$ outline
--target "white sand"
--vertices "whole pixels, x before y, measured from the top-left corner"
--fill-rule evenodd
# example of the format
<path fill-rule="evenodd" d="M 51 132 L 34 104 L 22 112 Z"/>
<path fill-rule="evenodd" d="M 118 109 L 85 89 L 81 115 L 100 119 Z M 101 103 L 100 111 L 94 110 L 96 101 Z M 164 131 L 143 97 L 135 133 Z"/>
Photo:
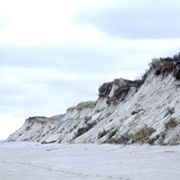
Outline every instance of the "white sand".
<path fill-rule="evenodd" d="M 179 180 L 180 176 L 180 146 L 171 146 L 167 147 L 153 146 L 130 146 L 108 145 L 84 144 L 52 144 L 42 145 L 37 143 L 21 142 L 15 142 L 11 143 L 0 143 L 0 180 L 57 180 L 55 179 L 62 180 L 66 179 L 69 180 L 79 180 L 83 179 L 92 180 L 120 179 L 125 180 Z"/>

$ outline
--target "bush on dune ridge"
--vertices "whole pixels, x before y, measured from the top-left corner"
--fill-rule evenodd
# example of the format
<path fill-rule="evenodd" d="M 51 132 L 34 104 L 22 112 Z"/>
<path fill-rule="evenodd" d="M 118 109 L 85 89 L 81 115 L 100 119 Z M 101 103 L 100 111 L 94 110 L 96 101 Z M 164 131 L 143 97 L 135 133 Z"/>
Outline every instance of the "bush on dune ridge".
<path fill-rule="evenodd" d="M 149 69 L 142 75 L 141 80 L 141 86 L 144 83 L 149 74 L 153 71 L 155 72 L 153 73 L 157 76 L 161 75 L 164 78 L 168 76 L 169 74 L 173 74 L 173 75 L 177 81 L 178 80 L 180 79 L 180 53 L 176 54 L 172 57 L 168 57 L 164 58 L 160 57 L 161 58 L 156 58 L 152 59 L 152 60 L 149 64 Z"/>

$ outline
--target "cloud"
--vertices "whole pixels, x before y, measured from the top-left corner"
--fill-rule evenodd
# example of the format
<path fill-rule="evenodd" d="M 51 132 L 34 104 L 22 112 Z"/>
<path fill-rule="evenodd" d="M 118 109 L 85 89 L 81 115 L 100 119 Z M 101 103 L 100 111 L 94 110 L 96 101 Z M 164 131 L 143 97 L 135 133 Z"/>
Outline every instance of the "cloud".
<path fill-rule="evenodd" d="M 6 13 L 0 12 L 0 33 L 4 32 L 10 25 L 10 19 Z"/>
<path fill-rule="evenodd" d="M 9 16 L 11 19 L 11 23 L 8 29 L 4 32 L 0 34 L 0 42 L 7 44 L 11 44 L 17 46 L 32 45 L 30 46 L 46 44 L 63 41 L 68 39 L 77 38 L 85 38 L 90 39 L 100 36 L 100 33 L 96 30 L 89 27 L 82 27 L 76 26 L 71 22 L 69 17 L 72 9 L 79 7 L 83 7 L 83 4 L 91 4 L 95 1 L 91 1 L 87 0 L 85 3 L 81 0 L 77 0 L 76 2 L 70 0 L 65 1 L 67 2 L 55 0 L 49 1 L 36 0 L 38 1 L 31 0 L 33 1 L 13 0 L 15 1 L 8 0 L 7 2 L 3 2 L 1 8 L 0 6 L 0 11 L 2 11 L 9 14 Z"/>
<path fill-rule="evenodd" d="M 124 2 L 115 0 L 116 1 L 105 1 L 106 3 L 103 2 L 101 5 L 84 8 L 78 11 L 75 11 L 72 17 L 75 23 L 83 26 L 88 24 L 95 28 L 100 30 L 109 36 L 116 38 L 118 37 L 121 38 L 146 39 L 161 39 L 180 38 L 180 34 L 179 32 L 180 26 L 178 18 L 176 18 L 180 16 L 180 10 L 179 12 L 180 5 L 179 1 L 175 0 L 171 1 L 170 3 L 166 1 L 141 1 L 143 0 L 133 1 L 129 0 Z"/>
<path fill-rule="evenodd" d="M 94 72 L 90 74 L 88 73 L 83 75 L 75 73 L 67 72 L 66 73 L 58 71 L 57 69 L 47 68 L 42 68 L 2 67 L 0 70 L 0 95 L 1 103 L 0 114 L 8 114 L 8 113 L 12 116 L 19 117 L 19 118 L 31 116 L 40 115 L 50 116 L 54 114 L 64 113 L 68 107 L 76 104 L 82 101 L 93 100 L 97 99 L 98 87 L 105 81 L 112 81 L 116 77 L 123 77 L 121 76 L 132 78 L 132 79 L 140 73 L 138 72 L 132 72 L 132 71 L 107 74 L 109 73 L 96 73 Z"/>
<path fill-rule="evenodd" d="M 128 79 L 134 79 L 144 72 L 152 58 L 169 56 L 179 52 L 179 39 L 161 39 L 164 37 L 170 38 L 177 37 L 179 32 L 171 31 L 167 24 L 171 25 L 172 30 L 175 26 L 179 29 L 177 19 L 172 17 L 178 14 L 179 3 L 173 0 L 170 5 L 162 1 L 163 5 L 161 8 L 157 1 L 123 1 L 115 0 L 111 1 L 107 0 L 89 0 L 85 1 L 79 0 L 74 1 L 70 0 L 64 1 L 54 0 L 50 1 L 34 0 L 26 2 L 22 0 L 8 0 L 1 3 L 0 10 L 0 22 L 1 26 L 0 33 L 0 95 L 1 102 L 0 107 L 0 122 L 6 123 L 7 118 L 7 126 L 15 121 L 21 122 L 30 116 L 35 116 L 39 115 L 48 116 L 64 113 L 68 107 L 83 101 L 96 100 L 98 96 L 98 89 L 101 84 L 122 77 Z M 164 31 L 162 24 L 166 25 L 167 32 Z M 174 3 L 177 3 L 177 9 L 175 9 Z M 167 22 L 160 21 L 167 18 Z"/>
<path fill-rule="evenodd" d="M 108 73 L 131 70 L 136 71 L 142 71 L 146 68 L 149 61 L 154 57 L 173 55 L 175 53 L 179 51 L 179 39 L 171 40 L 134 40 L 112 39 L 105 37 L 104 38 L 96 41 L 92 40 L 73 40 L 60 43 L 51 44 L 47 46 L 33 46 L 35 47 L 27 46 L 18 47 L 10 46 L 6 46 L 0 45 L 0 52 L 1 56 L 0 61 L 0 67 L 10 67 L 35 68 L 50 68 L 55 69 L 64 74 L 72 73 L 76 74 L 77 73 L 83 75 L 88 73 L 91 74 L 93 73 L 100 74 L 105 72 Z"/>

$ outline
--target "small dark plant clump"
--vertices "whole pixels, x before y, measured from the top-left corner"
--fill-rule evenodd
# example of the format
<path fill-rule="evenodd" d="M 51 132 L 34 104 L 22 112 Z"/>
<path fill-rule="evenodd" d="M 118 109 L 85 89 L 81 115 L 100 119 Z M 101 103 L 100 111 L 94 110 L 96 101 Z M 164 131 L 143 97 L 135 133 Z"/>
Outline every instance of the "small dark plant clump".
<path fill-rule="evenodd" d="M 113 83 L 111 82 L 107 82 L 109 83 L 105 83 L 99 87 L 98 92 L 99 90 L 99 97 L 107 97 L 109 94 L 112 88 Z"/>
<path fill-rule="evenodd" d="M 176 120 L 173 118 L 172 118 L 169 120 L 170 121 L 165 124 L 166 129 L 168 129 L 176 127 L 178 125 L 178 121 L 177 123 Z"/>
<path fill-rule="evenodd" d="M 177 79 L 175 80 L 180 80 L 180 62 L 177 62 L 174 69 L 173 76 Z"/>
<path fill-rule="evenodd" d="M 173 76 L 177 79 L 175 80 L 179 80 L 180 78 L 180 53 L 173 56 L 174 57 L 161 58 L 157 59 L 153 59 L 151 63 L 149 64 L 150 68 L 149 71 L 154 70 L 155 70 L 155 75 L 159 76 L 160 75 L 164 76 L 162 77 L 166 77 L 170 74 L 173 73 Z"/>
<path fill-rule="evenodd" d="M 172 108 L 168 107 L 167 110 L 167 111 L 164 117 L 169 116 L 167 115 L 171 115 L 175 113 L 175 108 L 173 106 Z"/>
<path fill-rule="evenodd" d="M 33 117 L 29 117 L 28 120 L 43 119 L 46 119 L 48 117 L 42 116 L 35 116 Z"/>
<path fill-rule="evenodd" d="M 162 77 L 166 77 L 170 74 L 172 74 L 175 78 L 176 80 L 180 80 L 180 53 L 178 54 L 177 54 L 172 57 L 162 58 L 158 58 L 152 59 L 152 61 L 153 62 L 149 63 L 149 68 L 142 76 L 140 81 L 142 86 L 144 83 L 149 74 L 153 71 L 156 76 L 162 75 Z"/>

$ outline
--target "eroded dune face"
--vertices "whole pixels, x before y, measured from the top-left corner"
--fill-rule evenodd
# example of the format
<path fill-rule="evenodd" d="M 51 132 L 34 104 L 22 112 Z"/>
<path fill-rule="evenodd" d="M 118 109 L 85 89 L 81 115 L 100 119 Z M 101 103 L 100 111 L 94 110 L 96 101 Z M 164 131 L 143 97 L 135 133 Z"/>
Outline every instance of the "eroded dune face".
<path fill-rule="evenodd" d="M 140 80 L 132 81 L 120 78 L 108 83 L 104 83 L 99 89 L 99 98 L 95 101 L 89 101 L 80 103 L 76 106 L 68 108 L 66 113 L 48 118 L 44 117 L 33 117 L 26 120 L 23 126 L 9 137 L 6 141 L 37 141 L 43 143 L 73 143 L 104 143 L 127 144 L 137 143 L 141 144 L 146 143 L 154 145 L 175 145 L 180 144 L 180 80 L 179 82 L 180 66 L 179 59 L 162 58 L 152 62 L 148 71 L 144 74 Z"/>

